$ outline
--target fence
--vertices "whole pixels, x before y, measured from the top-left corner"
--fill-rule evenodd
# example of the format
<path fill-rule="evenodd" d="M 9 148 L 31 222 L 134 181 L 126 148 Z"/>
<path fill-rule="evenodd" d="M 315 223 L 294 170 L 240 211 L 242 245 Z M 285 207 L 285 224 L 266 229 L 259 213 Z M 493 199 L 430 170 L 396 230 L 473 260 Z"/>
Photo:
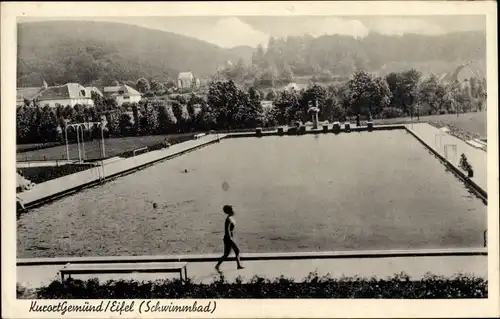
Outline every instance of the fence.
<path fill-rule="evenodd" d="M 135 149 L 133 152 L 133 156 L 136 156 L 138 152 L 144 151 L 146 151 L 142 153 L 147 153 L 148 151 L 148 147 L 140 147 L 142 148 Z"/>

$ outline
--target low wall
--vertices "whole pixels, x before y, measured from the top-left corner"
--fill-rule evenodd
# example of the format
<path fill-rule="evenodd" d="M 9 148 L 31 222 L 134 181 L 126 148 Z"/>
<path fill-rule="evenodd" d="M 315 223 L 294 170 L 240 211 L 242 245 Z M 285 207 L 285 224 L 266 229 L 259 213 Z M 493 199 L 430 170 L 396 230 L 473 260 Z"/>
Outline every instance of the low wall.
<path fill-rule="evenodd" d="M 468 248 L 458 249 L 431 249 L 409 250 L 382 250 L 360 251 L 337 251 L 315 252 L 263 253 L 251 253 L 241 254 L 241 260 L 251 261 L 278 260 L 330 259 L 343 259 L 360 258 L 364 259 L 368 258 L 423 257 L 465 256 L 488 256 L 487 248 Z M 212 254 L 196 255 L 173 255 L 141 256 L 116 256 L 94 257 L 69 257 L 47 258 L 35 258 L 17 259 L 16 266 L 63 265 L 68 263 L 77 264 L 121 263 L 167 262 L 217 262 L 220 258 L 222 254 Z M 230 257 L 229 260 L 234 260 L 234 257 Z"/>
<path fill-rule="evenodd" d="M 457 176 L 487 205 L 487 192 L 479 186 L 460 169 L 453 164 L 437 151 L 431 146 L 427 143 L 408 127 L 405 127 L 406 130 L 420 142 L 429 150 L 449 169 Z"/>
<path fill-rule="evenodd" d="M 276 136 L 291 136 L 287 134 L 288 130 L 284 130 L 283 135 L 277 130 L 267 131 L 262 131 L 259 136 L 255 130 L 247 132 L 235 132 L 227 134 L 227 138 L 237 138 L 254 137 Z M 385 125 L 373 126 L 373 131 L 393 130 L 404 129 L 406 127 L 402 124 L 398 124 L 394 125 Z M 340 133 L 361 132 L 368 131 L 368 126 L 361 126 L 359 127 L 350 127 L 350 132 L 346 132 L 345 127 L 341 127 Z M 326 134 L 333 133 L 333 128 L 329 128 L 326 133 L 322 128 L 306 130 L 304 134 Z M 303 134 L 297 133 L 298 137 Z"/>

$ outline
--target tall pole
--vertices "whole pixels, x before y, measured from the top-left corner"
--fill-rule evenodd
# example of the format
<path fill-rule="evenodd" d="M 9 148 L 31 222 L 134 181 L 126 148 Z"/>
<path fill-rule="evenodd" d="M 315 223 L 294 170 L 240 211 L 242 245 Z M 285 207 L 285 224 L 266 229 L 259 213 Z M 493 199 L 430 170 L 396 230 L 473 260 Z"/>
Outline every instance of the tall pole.
<path fill-rule="evenodd" d="M 80 138 L 79 133 L 79 127 L 78 125 L 74 126 L 76 127 L 77 139 L 78 152 L 79 156 L 79 160 L 81 163 L 81 156 L 80 143 L 79 136 Z"/>
<path fill-rule="evenodd" d="M 104 142 L 103 129 L 103 124 L 101 121 L 101 132 L 102 148 L 102 156 L 104 159 L 105 155 L 105 146 Z"/>
<path fill-rule="evenodd" d="M 66 125 L 65 128 L 65 134 L 66 148 L 67 158 L 68 162 L 70 160 L 69 151 L 68 139 L 67 134 L 68 125 Z"/>
<path fill-rule="evenodd" d="M 85 156 L 84 141 L 84 136 L 85 126 L 84 123 L 81 127 L 82 141 L 82 159 L 85 160 Z"/>

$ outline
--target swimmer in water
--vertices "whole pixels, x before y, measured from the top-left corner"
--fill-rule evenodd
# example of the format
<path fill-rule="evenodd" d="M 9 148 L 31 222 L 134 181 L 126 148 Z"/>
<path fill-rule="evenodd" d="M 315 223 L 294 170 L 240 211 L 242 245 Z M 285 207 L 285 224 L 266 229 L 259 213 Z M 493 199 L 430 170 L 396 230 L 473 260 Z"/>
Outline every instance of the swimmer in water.
<path fill-rule="evenodd" d="M 234 212 L 232 206 L 226 204 L 223 208 L 223 212 L 228 215 L 225 221 L 225 231 L 223 240 L 224 246 L 224 251 L 223 255 L 218 262 L 215 267 L 216 271 L 220 271 L 219 266 L 226 260 L 230 253 L 231 249 L 235 252 L 237 265 L 237 269 L 241 269 L 245 268 L 241 265 L 239 253 L 240 251 L 237 245 L 234 240 L 233 236 L 233 232 L 235 227 Z"/>

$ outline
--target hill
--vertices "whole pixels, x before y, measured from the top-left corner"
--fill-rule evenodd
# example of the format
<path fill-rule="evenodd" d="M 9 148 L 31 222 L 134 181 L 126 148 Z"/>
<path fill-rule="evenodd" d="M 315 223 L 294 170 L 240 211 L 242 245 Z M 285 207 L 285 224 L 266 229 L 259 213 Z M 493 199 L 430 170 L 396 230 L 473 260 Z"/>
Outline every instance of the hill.
<path fill-rule="evenodd" d="M 164 80 L 175 76 L 182 71 L 192 71 L 198 76 L 211 75 L 229 59 L 235 63 L 240 57 L 249 60 L 254 49 L 247 47 L 239 47 L 228 50 L 200 40 L 167 32 L 118 23 L 79 21 L 52 21 L 48 22 L 23 23 L 18 25 L 18 86 L 40 85 L 42 77 L 49 83 L 61 83 L 73 81 L 88 84 L 100 79 L 104 82 L 134 79 L 142 76 Z"/>
<path fill-rule="evenodd" d="M 50 21 L 18 24 L 18 86 L 38 86 L 44 78 L 49 84 L 72 82 L 106 84 L 115 81 L 135 80 L 141 77 L 163 81 L 174 78 L 180 71 L 192 71 L 197 76 L 211 76 L 229 60 L 239 69 L 239 58 L 248 65 L 253 63 L 256 68 L 250 71 L 233 70 L 236 79 L 248 82 L 257 77 L 272 77 L 285 78 L 315 75 L 320 78 L 328 78 L 334 76 L 348 76 L 358 67 L 383 74 L 413 68 L 425 73 L 438 73 L 453 72 L 459 64 L 474 60 L 473 69 L 484 77 L 486 66 L 485 58 L 486 44 L 485 33 L 479 31 L 454 33 L 436 36 L 409 34 L 398 36 L 387 36 L 374 33 L 360 40 L 347 36 L 331 35 L 314 38 L 310 36 L 271 39 L 266 50 L 247 46 L 225 49 L 203 41 L 173 33 L 116 23 L 80 21 Z"/>

